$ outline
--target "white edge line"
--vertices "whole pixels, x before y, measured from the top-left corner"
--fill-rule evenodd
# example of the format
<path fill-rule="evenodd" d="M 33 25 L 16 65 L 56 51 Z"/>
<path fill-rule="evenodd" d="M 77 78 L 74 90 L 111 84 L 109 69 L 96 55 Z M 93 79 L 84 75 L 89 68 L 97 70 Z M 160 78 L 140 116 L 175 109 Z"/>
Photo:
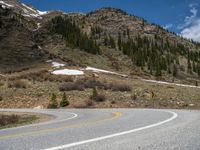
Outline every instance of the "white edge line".
<path fill-rule="evenodd" d="M 40 123 L 36 123 L 28 125 L 21 126 L 12 128 L 8 128 L 2 129 L 0 131 L 8 130 L 12 130 L 16 129 L 25 128 L 31 127 L 45 125 L 54 123 L 52 124 L 57 123 L 58 123 L 70 120 L 75 118 L 79 116 L 78 115 L 74 113 L 70 112 L 65 112 L 72 115 L 73 115 L 73 116 L 66 119 L 64 119 L 56 121 L 52 120 L 45 122 Z M 9 111 L 12 112 L 18 112 L 16 111 Z M 41 113 L 39 114 L 43 114 L 46 115 L 44 114 L 46 113 Z M 47 115 L 53 115 L 51 114 L 46 114 Z M 30 112 L 29 112 L 27 113 L 32 113 Z M 35 113 L 34 111 L 33 113 Z"/>
<path fill-rule="evenodd" d="M 87 140 L 73 143 L 59 146 L 45 149 L 43 150 L 58 150 L 66 148 L 68 148 L 84 144 L 98 141 L 107 139 L 115 137 L 124 135 L 136 132 L 147 129 L 162 125 L 163 124 L 164 124 L 173 120 L 176 118 L 177 118 L 178 114 L 174 112 L 170 111 L 163 111 L 166 112 L 173 114 L 174 115 L 170 118 L 161 122 L 160 122 L 150 125 L 144 127 L 138 128 L 131 130 L 126 131 L 113 134 L 105 136 L 99 137 L 92 139 Z"/>

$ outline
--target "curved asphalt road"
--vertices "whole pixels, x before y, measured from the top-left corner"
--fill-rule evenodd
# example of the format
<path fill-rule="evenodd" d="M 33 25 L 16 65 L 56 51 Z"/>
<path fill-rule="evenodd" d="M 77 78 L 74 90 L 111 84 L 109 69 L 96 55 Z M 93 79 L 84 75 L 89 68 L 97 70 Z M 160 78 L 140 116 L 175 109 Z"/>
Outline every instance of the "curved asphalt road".
<path fill-rule="evenodd" d="M 43 113 L 56 116 L 55 119 L 48 122 L 9 129 L 0 130 L 0 150 L 39 150 L 43 149 L 52 150 L 64 149 L 75 150 L 200 150 L 200 111 L 178 110 L 164 110 L 142 109 L 99 109 L 101 110 L 93 109 L 74 109 L 44 110 L 10 110 L 0 109 L 0 111 L 34 112 Z"/>

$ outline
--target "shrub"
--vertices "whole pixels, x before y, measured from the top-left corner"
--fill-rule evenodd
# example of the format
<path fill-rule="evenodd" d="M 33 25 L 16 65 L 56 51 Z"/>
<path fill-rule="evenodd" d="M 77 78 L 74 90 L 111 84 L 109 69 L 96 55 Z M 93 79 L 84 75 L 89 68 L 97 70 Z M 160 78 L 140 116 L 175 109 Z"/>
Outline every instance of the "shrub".
<path fill-rule="evenodd" d="M 11 124 L 18 123 L 19 119 L 19 116 L 15 115 L 0 115 L 0 126 L 5 126 L 9 124 Z"/>
<path fill-rule="evenodd" d="M 114 91 L 119 91 L 123 92 L 127 91 L 131 91 L 132 89 L 129 85 L 125 84 L 112 84 L 112 86 L 111 90 Z"/>
<path fill-rule="evenodd" d="M 105 101 L 106 97 L 105 99 L 105 95 L 101 94 L 98 94 L 97 88 L 95 87 L 94 86 L 91 97 L 89 97 L 93 100 L 98 101 L 96 102 L 101 102 Z"/>
<path fill-rule="evenodd" d="M 92 95 L 90 97 L 91 99 L 96 100 L 96 98 L 98 94 L 96 87 L 94 87 L 92 93 Z"/>
<path fill-rule="evenodd" d="M 98 94 L 95 99 L 95 101 L 100 102 L 102 102 L 106 100 L 106 99 L 105 95 L 101 94 Z"/>
<path fill-rule="evenodd" d="M 82 85 L 75 83 L 70 82 L 66 83 L 63 83 L 59 85 L 59 90 L 62 91 L 69 91 L 76 90 L 83 91 L 84 89 L 83 85 Z"/>
<path fill-rule="evenodd" d="M 4 100 L 3 99 L 2 95 L 1 97 L 0 95 L 0 101 Z"/>
<path fill-rule="evenodd" d="M 27 82 L 24 80 L 15 80 L 13 81 L 9 81 L 8 84 L 8 88 L 25 88 L 23 89 L 27 88 Z"/>
<path fill-rule="evenodd" d="M 63 93 L 63 95 L 62 99 L 60 103 L 60 107 L 64 107 L 69 105 L 69 102 L 67 96 L 66 98 L 66 93 Z"/>
<path fill-rule="evenodd" d="M 57 108 L 58 107 L 58 103 L 56 99 L 56 95 L 53 93 L 50 100 L 48 107 L 49 108 Z"/>
<path fill-rule="evenodd" d="M 137 100 L 137 95 L 135 94 L 134 93 L 131 97 L 131 98 L 133 101 Z"/>

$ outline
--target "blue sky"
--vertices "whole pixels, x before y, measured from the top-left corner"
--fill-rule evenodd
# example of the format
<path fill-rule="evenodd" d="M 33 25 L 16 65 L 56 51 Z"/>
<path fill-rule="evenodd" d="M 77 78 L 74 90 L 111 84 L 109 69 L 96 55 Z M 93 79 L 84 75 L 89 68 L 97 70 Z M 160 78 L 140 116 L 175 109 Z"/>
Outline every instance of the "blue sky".
<path fill-rule="evenodd" d="M 158 24 L 166 28 L 171 31 L 181 34 L 187 38 L 191 38 L 195 40 L 200 41 L 200 12 L 198 11 L 200 8 L 200 0 L 22 0 L 23 3 L 32 5 L 38 9 L 43 11 L 50 10 L 61 10 L 67 12 L 81 12 L 86 13 L 99 8 L 104 7 L 113 7 L 122 9 L 129 13 L 143 18 L 150 22 Z"/>

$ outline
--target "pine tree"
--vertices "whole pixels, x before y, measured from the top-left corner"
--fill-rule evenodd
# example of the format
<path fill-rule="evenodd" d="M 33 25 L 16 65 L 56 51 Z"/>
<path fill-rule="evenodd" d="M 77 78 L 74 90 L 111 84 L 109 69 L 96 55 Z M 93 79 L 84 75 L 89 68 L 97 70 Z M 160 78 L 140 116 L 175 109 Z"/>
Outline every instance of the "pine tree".
<path fill-rule="evenodd" d="M 58 103 L 56 99 L 56 95 L 53 93 L 50 100 L 48 107 L 49 108 L 57 108 L 58 107 Z"/>
<path fill-rule="evenodd" d="M 64 107 L 69 105 L 69 101 L 67 97 L 66 98 L 66 93 L 63 93 L 62 99 L 60 103 L 60 107 Z"/>
<path fill-rule="evenodd" d="M 113 38 L 113 36 L 112 38 L 111 35 L 109 40 L 111 48 L 116 48 L 115 42 Z"/>
<path fill-rule="evenodd" d="M 189 57 L 188 60 L 188 68 L 187 66 L 188 70 L 188 74 L 189 72 L 191 75 L 192 71 L 192 68 L 191 63 Z"/>
<path fill-rule="evenodd" d="M 96 99 L 98 95 L 97 88 L 95 87 L 94 86 L 91 97 L 90 98 L 94 100 L 96 100 Z"/>
<path fill-rule="evenodd" d="M 162 76 L 162 73 L 159 62 L 157 62 L 156 69 L 156 74 L 155 74 L 158 78 L 158 76 Z"/>
<path fill-rule="evenodd" d="M 121 52 L 122 46 L 122 44 L 121 35 L 122 34 L 118 33 L 118 47 Z"/>
<path fill-rule="evenodd" d="M 173 68 L 173 76 L 176 77 L 177 77 L 177 67 L 174 63 Z"/>
<path fill-rule="evenodd" d="M 193 67 L 193 72 L 195 72 L 196 74 L 197 71 L 195 62 L 193 61 L 192 67 L 193 65 L 192 69 Z"/>

